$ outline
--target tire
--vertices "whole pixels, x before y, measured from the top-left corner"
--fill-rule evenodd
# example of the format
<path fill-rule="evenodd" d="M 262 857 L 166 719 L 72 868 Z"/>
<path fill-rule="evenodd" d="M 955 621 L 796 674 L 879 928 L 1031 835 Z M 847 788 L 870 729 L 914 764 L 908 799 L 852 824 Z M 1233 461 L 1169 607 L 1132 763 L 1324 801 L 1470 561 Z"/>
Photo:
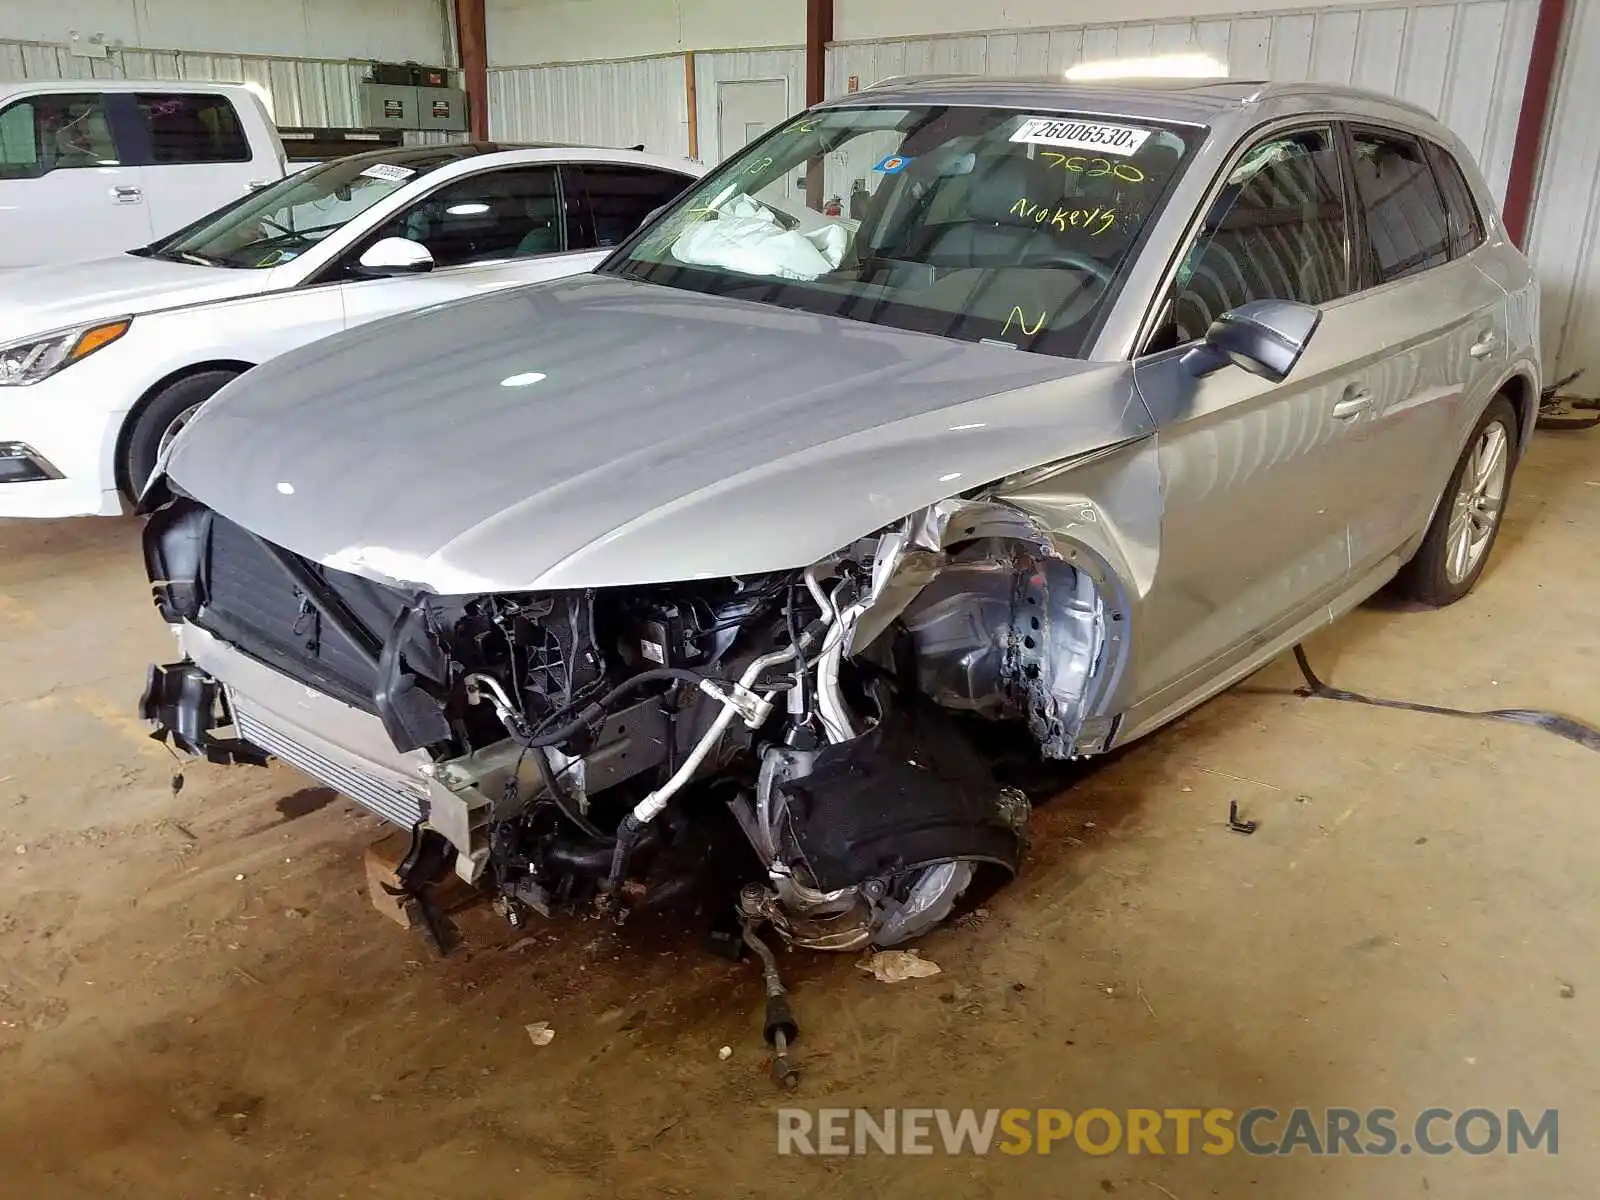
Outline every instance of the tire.
<path fill-rule="evenodd" d="M 1497 541 L 1517 461 L 1518 421 L 1511 403 L 1503 396 L 1495 396 L 1474 429 L 1443 494 L 1420 548 L 1396 579 L 1396 590 L 1404 597 L 1434 607 L 1444 607 L 1465 597 L 1478 581 Z M 1469 528 L 1464 536 L 1460 523 L 1464 520 Z"/>
<path fill-rule="evenodd" d="M 153 396 L 138 412 L 125 440 L 121 464 L 123 489 L 130 502 L 135 501 L 152 473 L 165 441 L 176 432 L 201 405 L 241 372 L 233 370 L 219 369 L 200 372 L 175 381 Z"/>

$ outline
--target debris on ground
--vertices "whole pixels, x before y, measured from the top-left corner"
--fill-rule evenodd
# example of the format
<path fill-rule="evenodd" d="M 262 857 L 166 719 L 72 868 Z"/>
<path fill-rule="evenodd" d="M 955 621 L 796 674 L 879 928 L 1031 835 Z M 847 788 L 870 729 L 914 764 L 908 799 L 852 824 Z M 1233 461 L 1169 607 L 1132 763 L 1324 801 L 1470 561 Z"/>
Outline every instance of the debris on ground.
<path fill-rule="evenodd" d="M 879 982 L 894 983 L 916 978 L 930 977 L 941 973 L 941 968 L 934 961 L 922 958 L 917 950 L 904 951 L 891 950 L 877 952 L 859 964 L 861 969 L 870 972 Z"/>
<path fill-rule="evenodd" d="M 731 1046 L 725 1045 L 718 1050 L 718 1058 L 722 1061 L 728 1061 L 731 1057 L 733 1052 Z"/>
<path fill-rule="evenodd" d="M 542 1047 L 551 1044 L 554 1038 L 555 1034 L 549 1023 L 541 1021 L 525 1025 L 524 1027 L 534 1045 Z"/>

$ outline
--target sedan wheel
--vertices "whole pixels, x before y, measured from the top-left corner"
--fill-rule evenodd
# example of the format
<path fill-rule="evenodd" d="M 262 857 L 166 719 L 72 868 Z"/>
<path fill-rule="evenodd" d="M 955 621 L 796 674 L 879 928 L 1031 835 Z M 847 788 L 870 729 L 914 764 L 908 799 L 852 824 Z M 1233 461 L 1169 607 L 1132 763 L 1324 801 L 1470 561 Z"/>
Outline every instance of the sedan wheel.
<path fill-rule="evenodd" d="M 1516 417 L 1509 401 L 1501 395 L 1492 401 L 1468 442 L 1420 548 L 1396 579 L 1397 590 L 1410 598 L 1432 606 L 1444 606 L 1466 596 L 1481 575 L 1500 529 L 1516 460 Z"/>
<path fill-rule="evenodd" d="M 166 451 L 171 443 L 191 418 L 201 407 L 201 403 L 196 403 L 185 409 L 174 418 L 163 432 L 158 445 L 157 454 L 158 460 Z"/>
<path fill-rule="evenodd" d="M 148 399 L 135 413 L 132 423 L 126 430 L 120 469 L 121 483 L 129 500 L 136 501 L 160 456 L 203 405 L 219 390 L 239 374 L 238 370 L 214 369 L 199 372 L 175 381 Z"/>

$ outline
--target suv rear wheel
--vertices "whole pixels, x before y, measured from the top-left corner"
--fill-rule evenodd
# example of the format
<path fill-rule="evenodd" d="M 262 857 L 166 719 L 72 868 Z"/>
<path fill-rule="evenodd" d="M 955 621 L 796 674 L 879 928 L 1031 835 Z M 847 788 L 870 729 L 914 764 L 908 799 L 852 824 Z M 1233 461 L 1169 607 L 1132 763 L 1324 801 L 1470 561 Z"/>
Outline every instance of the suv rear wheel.
<path fill-rule="evenodd" d="M 1490 404 L 1467 443 L 1419 550 L 1397 577 L 1397 590 L 1409 598 L 1438 608 L 1464 598 L 1480 578 L 1499 533 L 1517 458 L 1517 418 L 1507 398 L 1498 395 Z"/>

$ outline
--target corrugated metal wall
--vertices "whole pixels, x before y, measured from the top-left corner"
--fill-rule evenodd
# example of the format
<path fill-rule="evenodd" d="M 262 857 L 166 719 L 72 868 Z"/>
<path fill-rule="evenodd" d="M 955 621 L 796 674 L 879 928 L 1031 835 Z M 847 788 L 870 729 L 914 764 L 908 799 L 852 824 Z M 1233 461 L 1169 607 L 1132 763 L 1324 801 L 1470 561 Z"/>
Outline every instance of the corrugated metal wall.
<path fill-rule="evenodd" d="M 718 88 L 721 83 L 763 80 L 782 80 L 787 84 L 789 116 L 805 109 L 804 51 L 801 47 L 773 50 L 700 52 L 696 54 L 696 97 L 699 155 L 702 162 L 718 163 L 731 149 L 719 145 L 720 117 Z"/>
<path fill-rule="evenodd" d="M 1566 391 L 1590 397 L 1600 396 L 1600 140 L 1594 128 L 1600 107 L 1600 0 L 1574 0 L 1559 66 L 1554 101 L 1544 145 L 1530 233 L 1530 252 L 1542 281 L 1542 337 L 1547 379 L 1551 382 L 1574 370 L 1586 373 Z"/>
<path fill-rule="evenodd" d="M 513 141 L 569 141 L 608 146 L 645 145 L 650 152 L 687 157 L 689 150 L 685 57 L 678 54 L 607 62 L 495 68 L 489 71 L 490 125 L 492 137 Z M 720 83 L 772 79 L 786 82 L 791 114 L 804 108 L 804 53 L 800 47 L 774 50 L 700 52 L 694 56 L 700 159 L 709 163 L 720 160 L 718 97 Z"/>
<path fill-rule="evenodd" d="M 511 141 L 570 141 L 599 146 L 625 147 L 642 144 L 651 152 L 681 157 L 688 155 L 688 125 L 684 58 L 677 54 L 610 62 L 500 68 L 489 70 L 490 133 L 493 138 Z"/>
<path fill-rule="evenodd" d="M 281 126 L 360 127 L 363 123 L 359 87 L 368 65 L 351 61 L 311 60 L 190 52 L 114 49 L 102 60 L 71 55 L 64 46 L 36 43 L 0 42 L 0 80 L 121 78 L 212 81 L 256 84 L 268 95 L 275 122 Z"/>
<path fill-rule="evenodd" d="M 1075 63 L 1118 57 L 1203 51 L 1227 63 L 1231 76 L 1286 81 L 1315 80 L 1351 84 L 1394 93 L 1437 112 L 1472 147 L 1497 193 L 1505 187 L 1538 0 L 1463 0 L 1446 4 L 1370 5 L 1252 14 L 1218 19 L 1089 25 L 1057 29 L 837 45 L 829 50 L 828 94 L 843 94 L 853 74 L 864 88 L 876 80 L 903 74 L 968 72 L 1010 75 L 1057 75 Z"/>

